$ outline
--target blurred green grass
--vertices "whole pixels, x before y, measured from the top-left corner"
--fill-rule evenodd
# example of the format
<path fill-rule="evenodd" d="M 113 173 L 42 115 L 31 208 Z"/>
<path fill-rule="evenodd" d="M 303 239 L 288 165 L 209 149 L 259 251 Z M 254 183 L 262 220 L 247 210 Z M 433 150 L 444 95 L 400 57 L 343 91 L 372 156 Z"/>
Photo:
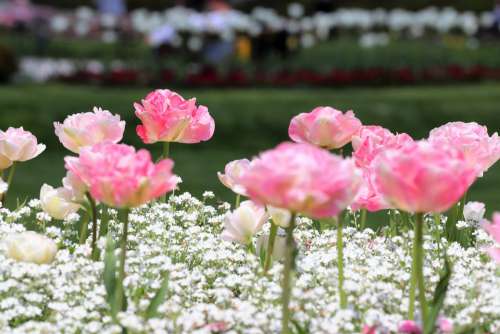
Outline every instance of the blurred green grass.
<path fill-rule="evenodd" d="M 216 172 L 223 170 L 225 163 L 233 159 L 253 156 L 261 151 L 288 139 L 287 130 L 291 117 L 319 105 L 330 105 L 342 110 L 353 109 L 364 124 L 379 124 L 395 132 L 406 132 L 415 138 L 426 137 L 430 129 L 450 121 L 475 121 L 487 125 L 491 133 L 500 130 L 500 83 L 487 83 L 478 85 L 465 85 L 371 88 L 327 89 L 237 89 L 215 90 L 179 90 L 186 97 L 196 96 L 201 104 L 207 105 L 216 122 L 216 133 L 211 141 L 195 145 L 172 144 L 171 154 L 176 163 L 175 172 L 183 178 L 182 189 L 199 195 L 205 190 L 213 190 L 219 199 L 233 201 L 233 195 L 218 182 Z M 145 148 L 134 133 L 138 121 L 134 116 L 132 104 L 142 98 L 149 90 L 145 88 L 109 88 L 93 86 L 49 85 L 17 85 L 0 87 L 0 129 L 5 129 L 9 126 L 22 126 L 36 135 L 47 147 L 47 151 L 36 159 L 19 166 L 12 189 L 14 195 L 10 197 L 12 204 L 15 198 L 36 197 L 43 182 L 59 186 L 64 173 L 63 157 L 70 154 L 58 141 L 53 131 L 53 121 L 63 121 L 68 114 L 89 111 L 95 104 L 119 114 L 128 122 L 124 142 Z M 500 209 L 499 195 L 500 183 L 500 163 L 489 170 L 472 188 L 469 198 L 487 203 L 489 212 Z M 160 145 L 149 145 L 148 147 L 156 157 L 160 152 Z"/>

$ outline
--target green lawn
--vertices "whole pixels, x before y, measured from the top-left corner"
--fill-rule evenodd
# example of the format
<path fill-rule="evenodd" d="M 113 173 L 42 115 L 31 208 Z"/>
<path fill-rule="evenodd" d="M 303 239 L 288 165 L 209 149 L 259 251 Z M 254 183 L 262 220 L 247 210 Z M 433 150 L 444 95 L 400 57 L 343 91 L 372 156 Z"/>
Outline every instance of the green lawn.
<path fill-rule="evenodd" d="M 175 170 L 184 180 L 182 188 L 198 195 L 205 190 L 213 190 L 220 199 L 232 200 L 232 194 L 220 185 L 216 176 L 217 171 L 223 170 L 225 163 L 233 159 L 252 156 L 287 139 L 287 129 L 290 118 L 295 114 L 306 112 L 319 105 L 331 105 L 343 110 L 352 109 L 365 124 L 379 124 L 397 132 L 407 132 L 415 138 L 425 137 L 430 129 L 446 122 L 455 120 L 474 121 L 487 125 L 491 132 L 500 130 L 500 84 L 436 86 L 391 88 L 313 89 L 267 89 L 183 90 L 179 92 L 187 97 L 196 96 L 199 102 L 208 106 L 216 121 L 215 137 L 209 142 L 196 145 L 174 144 L 171 150 L 172 157 L 176 162 Z M 59 143 L 53 132 L 52 122 L 61 121 L 69 114 L 90 110 L 92 106 L 97 105 L 122 115 L 128 123 L 124 142 L 143 147 L 136 136 L 134 129 L 138 122 L 133 113 L 132 103 L 145 95 L 148 89 L 50 85 L 42 86 L 0 86 L 0 130 L 12 126 L 23 126 L 34 133 L 47 147 L 47 151 L 37 159 L 20 165 L 13 186 L 13 192 L 19 197 L 36 196 L 43 182 L 57 186 L 64 173 L 63 156 L 70 154 Z M 500 163 L 475 184 L 471 192 L 471 198 L 488 203 L 489 211 L 500 210 L 498 191 L 500 184 Z M 159 152 L 159 145 L 148 146 L 156 156 Z"/>

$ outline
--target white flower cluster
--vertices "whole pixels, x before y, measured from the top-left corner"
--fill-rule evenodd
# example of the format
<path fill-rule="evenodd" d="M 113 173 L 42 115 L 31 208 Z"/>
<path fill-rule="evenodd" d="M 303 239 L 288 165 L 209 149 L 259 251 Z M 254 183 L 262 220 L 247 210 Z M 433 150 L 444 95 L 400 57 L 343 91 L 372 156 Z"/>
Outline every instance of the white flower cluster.
<path fill-rule="evenodd" d="M 455 31 L 467 35 L 473 35 L 482 27 L 490 27 L 494 21 L 493 13 L 487 12 L 479 14 L 471 12 L 461 12 L 449 7 L 441 9 L 431 7 L 417 11 L 410 11 L 402 9 L 373 9 L 343 8 L 330 13 L 316 13 L 310 16 L 304 15 L 304 8 L 299 4 L 290 4 L 287 17 L 270 8 L 256 7 L 250 14 L 234 10 L 200 12 L 184 7 L 177 6 L 161 11 L 150 11 L 144 8 L 133 10 L 130 14 L 131 27 L 135 32 L 148 35 L 160 29 L 164 32 L 164 36 L 174 44 L 180 44 L 182 34 L 196 35 L 209 34 L 216 35 L 225 40 L 231 40 L 239 33 L 245 33 L 253 36 L 257 36 L 267 31 L 276 31 L 285 30 L 293 34 L 308 34 L 323 39 L 328 37 L 331 29 L 362 31 L 366 32 L 373 31 L 408 32 L 413 36 L 420 36 L 426 32 L 445 33 Z M 111 43 L 116 37 L 110 37 L 121 22 L 117 18 L 109 15 L 100 15 L 88 7 L 81 7 L 72 12 L 62 12 L 52 17 L 50 25 L 53 32 L 62 34 L 70 32 L 80 36 L 88 36 L 92 31 L 94 26 L 98 26 L 105 30 L 103 38 Z"/>
<path fill-rule="evenodd" d="M 131 213 L 125 287 L 129 307 L 117 317 L 120 324 L 135 333 L 274 333 L 280 330 L 280 280 L 282 265 L 277 261 L 267 276 L 263 274 L 258 258 L 248 253 L 244 247 L 221 240 L 220 235 L 230 208 L 226 202 L 215 208 L 185 193 L 171 198 L 168 203 L 141 207 Z M 295 236 L 298 247 L 297 273 L 291 306 L 294 321 L 309 333 L 360 333 L 364 325 L 374 326 L 394 333 L 408 312 L 408 293 L 411 268 L 411 232 L 393 237 L 380 235 L 369 229 L 361 232 L 352 227 L 345 228 L 345 287 L 350 308 L 340 311 L 338 307 L 336 251 L 336 231 L 330 228 L 320 233 L 314 229 L 309 219 L 301 217 Z M 76 234 L 78 217 L 73 217 L 61 224 L 35 222 L 40 204 L 32 200 L 28 206 L 12 212 L 0 208 L 0 240 L 29 228 L 41 231 L 56 241 L 60 249 L 52 263 L 40 265 L 15 261 L 9 258 L 4 250 L 0 250 L 0 333 L 121 333 L 121 328 L 113 322 L 106 301 L 102 275 L 104 267 L 102 259 L 96 262 L 89 259 L 89 243 L 80 245 Z M 446 240 L 435 241 L 430 227 L 425 240 L 425 271 L 429 299 L 438 280 L 445 250 L 453 265 L 453 274 L 443 313 L 457 327 L 475 326 L 484 328 L 484 332 L 500 333 L 500 278 L 497 268 L 480 249 L 491 241 L 481 230 L 477 231 L 478 248 L 463 249 L 457 244 L 447 244 Z M 161 285 L 164 276 L 169 280 L 167 297 L 158 310 L 159 317 L 146 320 L 144 315 L 151 299 Z M 120 235 L 121 224 L 117 220 L 117 210 L 109 210 L 110 217 L 109 228 L 116 240 Z M 204 201 L 209 202 L 213 194 L 206 192 Z M 106 240 L 102 236 L 98 246 L 103 249 Z M 428 226 L 434 221 L 429 219 Z"/>

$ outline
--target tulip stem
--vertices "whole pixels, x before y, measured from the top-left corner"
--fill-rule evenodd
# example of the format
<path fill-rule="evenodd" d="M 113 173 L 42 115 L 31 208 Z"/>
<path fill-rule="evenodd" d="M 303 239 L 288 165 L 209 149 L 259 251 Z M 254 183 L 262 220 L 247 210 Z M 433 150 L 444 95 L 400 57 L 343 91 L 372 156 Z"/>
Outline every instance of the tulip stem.
<path fill-rule="evenodd" d="M 163 142 L 161 159 L 166 159 L 169 157 L 170 151 L 170 142 Z M 167 196 L 165 193 L 161 198 L 161 202 L 166 203 L 167 201 Z M 175 188 L 174 191 L 175 193 Z"/>
<path fill-rule="evenodd" d="M 6 204 L 7 195 L 11 187 L 12 182 L 16 169 L 16 163 L 14 162 L 9 169 L 9 173 L 7 179 L 7 189 L 2 198 L 2 206 L 5 206 Z"/>
<path fill-rule="evenodd" d="M 130 209 L 124 207 L 121 211 L 123 222 L 123 230 L 121 242 L 120 264 L 119 271 L 118 283 L 119 285 L 116 292 L 117 306 L 124 310 L 125 304 L 123 300 L 124 296 L 124 284 L 123 284 L 125 277 L 126 250 L 127 247 L 128 231 L 129 215 Z"/>
<path fill-rule="evenodd" d="M 268 243 L 266 251 L 266 255 L 264 265 L 264 273 L 266 274 L 270 268 L 271 264 L 275 241 L 277 233 L 278 226 L 271 221 L 270 235 L 269 236 Z"/>
<path fill-rule="evenodd" d="M 366 226 L 367 210 L 365 209 L 361 209 L 360 226 L 361 231 L 365 230 Z"/>
<path fill-rule="evenodd" d="M 89 216 L 88 212 L 85 211 L 85 212 L 82 218 L 80 230 L 79 242 L 80 244 L 84 244 L 87 237 L 88 227 L 88 222 Z"/>
<path fill-rule="evenodd" d="M 235 209 L 237 209 L 240 205 L 241 195 L 239 194 L 236 195 L 235 204 Z"/>
<path fill-rule="evenodd" d="M 414 290 L 416 285 L 418 288 L 418 295 L 421 313 L 423 328 L 426 328 L 427 312 L 427 304 L 425 296 L 425 284 L 423 272 L 423 260 L 424 256 L 423 249 L 423 228 L 424 226 L 423 213 L 417 213 L 416 215 L 414 233 L 413 255 L 412 270 L 412 284 L 410 288 Z M 413 290 L 413 302 L 411 299 L 412 297 L 410 289 L 410 311 L 409 318 L 414 319 L 414 306 L 415 292 Z"/>
<path fill-rule="evenodd" d="M 88 192 L 87 191 L 86 196 L 90 204 L 91 213 L 92 219 L 92 232 L 91 251 L 92 249 L 91 256 L 92 260 L 97 260 L 97 250 L 96 246 L 97 234 L 97 213 L 96 204 L 94 200 Z"/>
<path fill-rule="evenodd" d="M 343 220 L 341 214 L 337 219 L 337 240 L 336 244 L 337 248 L 337 256 L 338 278 L 338 287 L 340 306 L 341 309 L 345 309 L 347 306 L 347 297 L 343 288 L 344 280 L 344 270 L 343 247 Z"/>
<path fill-rule="evenodd" d="M 458 219 L 460 220 L 464 219 L 464 207 L 467 200 L 468 192 L 468 190 L 466 190 L 463 196 L 460 201 L 459 206 L 459 214 Z"/>
<path fill-rule="evenodd" d="M 295 244 L 293 236 L 293 231 L 295 227 L 295 220 L 296 216 L 293 212 L 292 215 L 289 226 L 286 230 L 286 246 L 283 272 L 282 283 L 282 325 L 281 334 L 289 334 L 290 332 L 289 324 L 291 316 L 289 308 L 289 304 L 291 296 L 291 284 L 292 272 L 294 267 L 295 255 Z"/>

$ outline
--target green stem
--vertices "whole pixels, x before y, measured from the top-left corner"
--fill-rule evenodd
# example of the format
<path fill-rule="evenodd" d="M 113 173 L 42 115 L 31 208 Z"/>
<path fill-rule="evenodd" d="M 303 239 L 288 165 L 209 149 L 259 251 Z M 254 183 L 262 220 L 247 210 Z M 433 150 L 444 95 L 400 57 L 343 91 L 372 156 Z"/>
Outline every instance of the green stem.
<path fill-rule="evenodd" d="M 269 236 L 268 243 L 266 251 L 266 255 L 264 265 L 264 273 L 267 273 L 270 268 L 271 264 L 275 241 L 277 233 L 278 226 L 272 222 L 271 223 L 270 234 Z"/>
<path fill-rule="evenodd" d="M 466 190 L 463 196 L 460 201 L 458 211 L 458 218 L 459 220 L 463 220 L 464 218 L 463 211 L 464 213 L 464 207 L 467 200 L 468 192 L 468 190 Z"/>
<path fill-rule="evenodd" d="M 115 293 L 115 297 L 117 298 L 117 305 L 124 311 L 125 305 L 123 300 L 124 296 L 124 287 L 123 283 L 125 278 L 125 273 L 126 253 L 128 234 L 128 229 L 129 215 L 130 209 L 125 208 L 121 210 L 123 222 L 123 232 L 121 242 L 121 248 L 119 270 L 118 275 L 118 285 L 117 289 Z"/>
<path fill-rule="evenodd" d="M 366 209 L 362 209 L 361 211 L 360 224 L 360 228 L 362 231 L 365 230 L 366 226 L 367 211 Z"/>
<path fill-rule="evenodd" d="M 286 230 L 286 247 L 283 272 L 282 283 L 282 325 L 281 334 L 289 334 L 290 332 L 289 324 L 291 316 L 289 308 L 289 304 L 291 296 L 291 284 L 292 272 L 294 267 L 295 255 L 295 244 L 293 236 L 293 231 L 295 227 L 295 214 L 292 215 L 289 227 Z"/>
<path fill-rule="evenodd" d="M 237 209 L 240 205 L 241 195 L 239 194 L 236 195 L 235 204 L 235 209 Z"/>
<path fill-rule="evenodd" d="M 7 195 L 11 188 L 11 186 L 14 174 L 15 174 L 16 167 L 16 163 L 14 162 L 9 169 L 9 173 L 7 179 L 7 191 L 3 194 L 2 201 L 2 206 L 4 206 L 6 205 Z"/>
<path fill-rule="evenodd" d="M 337 256 L 338 278 L 338 288 L 340 303 L 340 309 L 346 309 L 347 305 L 347 297 L 343 288 L 344 280 L 344 269 L 343 246 L 343 222 L 342 215 L 339 215 L 337 223 L 337 240 L 336 244 L 337 248 Z"/>
<path fill-rule="evenodd" d="M 169 157 L 170 151 L 170 142 L 163 142 L 162 153 L 161 159 L 166 159 Z M 167 201 L 167 194 L 166 194 L 161 197 L 161 202 L 166 203 Z"/>
<path fill-rule="evenodd" d="M 90 204 L 91 213 L 92 219 L 92 229 L 91 254 L 91 258 L 96 261 L 98 256 L 97 251 L 96 245 L 97 235 L 97 213 L 96 204 L 94 200 L 88 192 L 87 191 L 86 196 Z"/>
<path fill-rule="evenodd" d="M 422 325 L 423 328 L 426 328 L 427 312 L 427 304 L 425 296 L 425 284 L 423 272 L 423 260 L 424 256 L 423 247 L 423 228 L 424 226 L 423 213 L 417 213 L 416 216 L 415 226 L 414 245 L 414 256 L 413 261 L 415 264 L 415 276 L 418 288 L 418 294 L 420 307 L 421 311 Z"/>
<path fill-rule="evenodd" d="M 105 204 L 101 204 L 101 221 L 99 231 L 99 236 L 102 237 L 107 235 L 108 231 L 109 219 L 109 214 L 108 209 Z"/>
<path fill-rule="evenodd" d="M 88 212 L 85 211 L 84 215 L 82 218 L 80 230 L 79 242 L 80 244 L 84 244 L 87 237 L 88 228 L 88 224 L 89 218 Z"/>
<path fill-rule="evenodd" d="M 252 241 L 250 241 L 247 246 L 247 251 L 252 254 L 255 255 L 257 255 L 256 252 L 254 245 Z"/>

